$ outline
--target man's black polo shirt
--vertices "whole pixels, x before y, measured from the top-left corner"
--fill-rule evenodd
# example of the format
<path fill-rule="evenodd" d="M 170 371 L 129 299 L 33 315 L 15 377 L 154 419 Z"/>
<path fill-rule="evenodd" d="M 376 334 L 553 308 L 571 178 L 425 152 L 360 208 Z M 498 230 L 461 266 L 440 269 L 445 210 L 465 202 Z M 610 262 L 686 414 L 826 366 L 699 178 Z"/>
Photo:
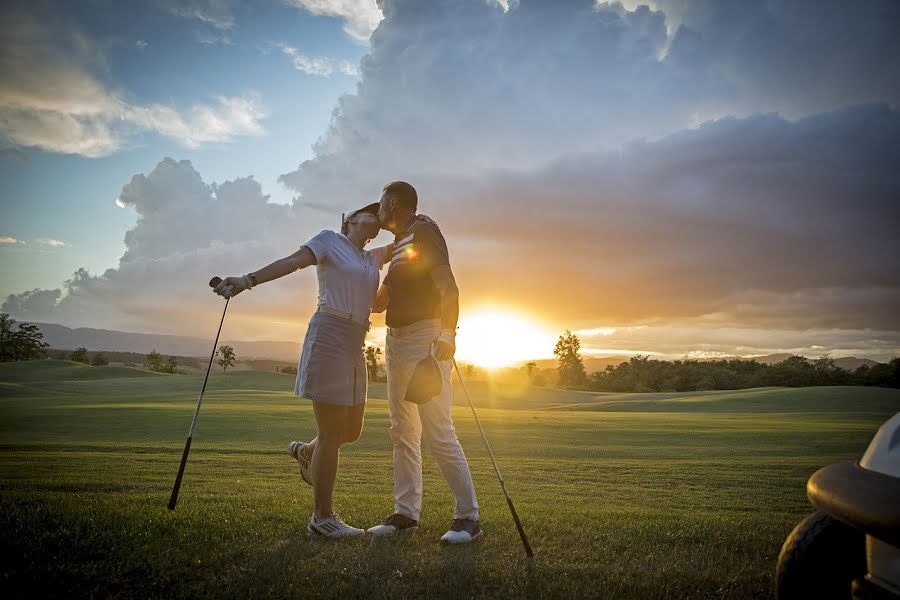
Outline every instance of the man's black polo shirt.
<path fill-rule="evenodd" d="M 431 277 L 433 269 L 442 265 L 449 265 L 449 255 L 444 238 L 435 222 L 425 215 L 416 215 L 406 230 L 395 235 L 395 246 L 385 283 L 388 288 L 388 303 L 386 315 L 386 324 L 390 327 L 402 327 L 424 319 L 441 318 L 441 293 Z"/>

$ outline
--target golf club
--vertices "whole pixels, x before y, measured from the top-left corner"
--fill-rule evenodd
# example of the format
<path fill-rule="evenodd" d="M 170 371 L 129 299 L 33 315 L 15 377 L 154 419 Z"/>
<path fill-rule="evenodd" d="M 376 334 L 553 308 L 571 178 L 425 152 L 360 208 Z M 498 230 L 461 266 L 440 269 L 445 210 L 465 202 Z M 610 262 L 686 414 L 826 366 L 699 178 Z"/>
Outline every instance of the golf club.
<path fill-rule="evenodd" d="M 175 509 L 182 480 L 191 444 L 193 432 L 196 424 L 213 360 L 215 355 L 219 337 L 224 320 L 230 298 L 227 298 L 213 347 L 212 353 L 190 427 L 176 478 L 168 506 L 170 511 Z M 216 287 L 223 281 L 218 277 L 214 277 L 209 281 L 209 285 L 212 289 Z"/>
<path fill-rule="evenodd" d="M 505 486 L 505 483 L 497 464 L 493 453 L 483 428 L 478 417 L 474 404 L 469 394 L 458 365 L 454 357 L 453 363 L 464 392 L 471 409 L 483 441 L 496 474 L 499 480 L 501 488 L 507 502 L 527 555 L 529 559 L 533 558 L 533 553 L 525 532 L 522 525 L 511 498 Z"/>

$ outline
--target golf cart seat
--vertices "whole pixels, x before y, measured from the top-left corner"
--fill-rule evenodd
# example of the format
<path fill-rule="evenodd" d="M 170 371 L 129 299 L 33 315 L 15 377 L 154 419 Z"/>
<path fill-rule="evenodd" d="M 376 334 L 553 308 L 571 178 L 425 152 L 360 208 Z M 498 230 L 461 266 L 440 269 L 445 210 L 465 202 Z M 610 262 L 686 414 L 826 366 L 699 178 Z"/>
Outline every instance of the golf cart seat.
<path fill-rule="evenodd" d="M 900 546 L 900 479 L 861 467 L 858 461 L 852 460 L 829 465 L 815 472 L 807 483 L 807 495 L 812 504 L 820 510 L 864 533 L 896 546 Z"/>

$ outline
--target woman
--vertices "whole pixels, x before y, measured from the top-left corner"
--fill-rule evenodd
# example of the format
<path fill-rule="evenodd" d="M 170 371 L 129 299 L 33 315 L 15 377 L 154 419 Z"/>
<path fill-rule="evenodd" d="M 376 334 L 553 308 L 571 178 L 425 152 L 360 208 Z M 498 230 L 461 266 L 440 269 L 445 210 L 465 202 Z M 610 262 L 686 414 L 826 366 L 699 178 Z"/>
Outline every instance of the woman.
<path fill-rule="evenodd" d="M 369 317 L 379 282 L 379 272 L 392 253 L 393 244 L 368 251 L 363 247 L 381 231 L 377 215 L 378 202 L 351 213 L 344 219 L 340 233 L 326 230 L 313 237 L 296 252 L 244 276 L 227 278 L 213 291 L 227 298 L 266 282 L 271 281 L 312 265 L 316 265 L 319 288 L 318 308 L 310 321 L 304 341 L 295 384 L 295 394 L 313 401 L 318 436 L 309 443 L 291 442 L 289 452 L 300 464 L 300 475 L 314 487 L 315 510 L 307 526 L 307 534 L 334 538 L 365 535 L 365 530 L 346 525 L 333 510 L 333 491 L 337 470 L 340 445 L 358 440 L 362 429 L 367 389 L 367 373 L 363 351 L 365 337 L 369 327 Z"/>

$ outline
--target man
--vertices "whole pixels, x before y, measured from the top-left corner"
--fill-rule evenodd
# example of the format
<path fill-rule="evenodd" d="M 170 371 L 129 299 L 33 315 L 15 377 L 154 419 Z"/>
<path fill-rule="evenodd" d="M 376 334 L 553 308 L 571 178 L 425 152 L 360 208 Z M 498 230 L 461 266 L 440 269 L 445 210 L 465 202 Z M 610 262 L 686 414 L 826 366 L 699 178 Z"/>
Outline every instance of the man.
<path fill-rule="evenodd" d="M 378 214 L 382 227 L 395 234 L 395 245 L 384 287 L 376 304 L 387 302 L 386 364 L 391 437 L 393 446 L 395 513 L 367 532 L 375 536 L 414 532 L 417 528 L 422 500 L 422 471 L 421 440 L 424 433 L 427 444 L 457 502 L 451 528 L 440 538 L 443 543 L 464 543 L 479 539 L 483 534 L 479 522 L 478 505 L 467 460 L 456 435 L 451 416 L 451 361 L 455 352 L 455 335 L 459 311 L 458 290 L 450 265 L 446 243 L 437 225 L 425 215 L 417 215 L 417 193 L 411 184 L 399 181 L 389 183 L 384 187 Z M 442 379 L 440 393 L 422 405 L 404 400 L 415 366 L 432 352 L 439 363 Z"/>

